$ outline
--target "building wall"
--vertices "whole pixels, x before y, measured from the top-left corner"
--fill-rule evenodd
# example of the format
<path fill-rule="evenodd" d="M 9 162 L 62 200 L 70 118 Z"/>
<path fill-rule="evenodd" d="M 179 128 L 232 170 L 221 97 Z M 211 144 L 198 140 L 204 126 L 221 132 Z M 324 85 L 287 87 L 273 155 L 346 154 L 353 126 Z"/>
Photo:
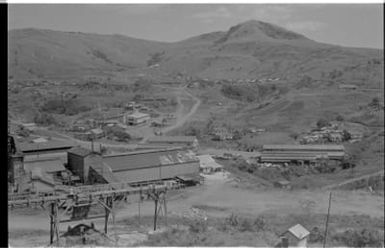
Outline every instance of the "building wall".
<path fill-rule="evenodd" d="M 107 182 L 106 181 L 102 176 L 91 167 L 92 168 L 89 168 L 88 180 L 87 180 L 89 184 L 100 184 L 109 183 Z"/>
<path fill-rule="evenodd" d="M 157 167 L 138 169 L 133 170 L 121 171 L 114 172 L 114 176 L 116 176 L 120 181 L 127 182 L 139 182 L 155 180 L 171 178 L 178 176 L 186 175 L 191 174 L 199 174 L 199 162 L 191 162 L 186 164 L 168 165 L 164 165 L 161 167 Z"/>
<path fill-rule="evenodd" d="M 80 176 L 80 177 L 83 182 L 84 178 L 83 168 L 84 166 L 84 158 L 80 156 L 70 153 L 68 153 L 68 168 L 76 175 Z"/>
<path fill-rule="evenodd" d="M 102 164 L 102 157 L 99 155 L 95 154 L 91 154 L 84 158 L 83 176 L 83 179 L 86 184 L 88 182 L 90 167 L 91 164 Z"/>

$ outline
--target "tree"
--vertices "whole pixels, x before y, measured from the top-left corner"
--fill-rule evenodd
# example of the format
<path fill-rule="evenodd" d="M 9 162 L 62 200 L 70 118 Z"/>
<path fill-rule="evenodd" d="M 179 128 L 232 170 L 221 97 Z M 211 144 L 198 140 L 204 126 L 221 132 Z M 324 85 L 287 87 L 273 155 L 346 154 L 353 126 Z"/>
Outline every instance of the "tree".
<path fill-rule="evenodd" d="M 324 127 L 329 126 L 329 122 L 325 119 L 319 119 L 316 124 L 318 128 L 320 128 Z"/>
<path fill-rule="evenodd" d="M 46 113 L 42 112 L 44 113 L 38 113 L 34 118 L 34 122 L 38 124 L 40 124 L 44 126 L 48 126 L 50 125 L 57 124 L 57 122 L 55 118 L 50 114 Z"/>
<path fill-rule="evenodd" d="M 344 121 L 344 120 L 343 116 L 339 115 L 336 117 L 336 120 L 341 122 Z"/>
<path fill-rule="evenodd" d="M 30 133 L 30 131 L 23 126 L 20 126 L 19 129 L 18 134 L 22 137 L 29 137 Z"/>
<path fill-rule="evenodd" d="M 378 97 L 374 97 L 369 105 L 373 107 L 379 107 L 380 104 L 379 99 Z"/>
<path fill-rule="evenodd" d="M 348 131 L 344 130 L 343 131 L 342 135 L 343 137 L 343 141 L 347 141 L 351 139 L 351 135 Z"/>

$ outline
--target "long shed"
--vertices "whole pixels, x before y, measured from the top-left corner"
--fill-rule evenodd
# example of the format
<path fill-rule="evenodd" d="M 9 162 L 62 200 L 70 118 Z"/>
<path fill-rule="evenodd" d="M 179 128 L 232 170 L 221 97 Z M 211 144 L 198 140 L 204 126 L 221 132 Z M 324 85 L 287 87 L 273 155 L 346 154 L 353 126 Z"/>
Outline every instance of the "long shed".
<path fill-rule="evenodd" d="M 119 181 L 133 183 L 140 182 L 144 182 L 174 178 L 178 176 L 189 176 L 199 175 L 199 159 L 197 159 L 194 153 L 190 151 L 185 151 L 178 149 L 164 149 L 160 150 L 150 150 L 113 155 L 108 155 L 103 157 L 103 162 L 110 167 L 113 174 Z"/>

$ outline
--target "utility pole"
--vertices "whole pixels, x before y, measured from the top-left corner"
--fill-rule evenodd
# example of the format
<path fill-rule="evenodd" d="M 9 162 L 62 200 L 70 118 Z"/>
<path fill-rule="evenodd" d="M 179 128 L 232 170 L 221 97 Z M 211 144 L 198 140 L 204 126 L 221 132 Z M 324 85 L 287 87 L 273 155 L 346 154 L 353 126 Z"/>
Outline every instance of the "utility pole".
<path fill-rule="evenodd" d="M 331 202 L 332 192 L 330 191 L 329 197 L 329 201 L 328 210 L 326 222 L 325 227 L 325 232 L 324 237 L 323 248 L 325 248 L 327 236 L 328 226 L 330 211 L 331 206 Z"/>

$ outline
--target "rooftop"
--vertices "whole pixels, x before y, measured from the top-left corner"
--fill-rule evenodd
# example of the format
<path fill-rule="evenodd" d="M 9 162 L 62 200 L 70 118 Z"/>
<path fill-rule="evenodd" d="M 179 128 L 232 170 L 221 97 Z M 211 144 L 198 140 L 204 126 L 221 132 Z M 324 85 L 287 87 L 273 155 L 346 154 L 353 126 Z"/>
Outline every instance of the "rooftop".
<path fill-rule="evenodd" d="M 79 146 L 75 147 L 71 148 L 73 149 L 68 150 L 68 153 L 74 154 L 82 157 L 85 157 L 92 153 L 92 151 Z"/>
<path fill-rule="evenodd" d="M 301 225 L 300 224 L 296 224 L 298 225 L 292 226 L 292 227 L 288 229 L 288 233 L 289 232 L 299 239 L 301 240 L 302 239 L 308 236 L 311 233 L 308 230 Z"/>
<path fill-rule="evenodd" d="M 70 142 L 59 141 L 55 140 L 50 140 L 46 142 L 36 143 L 20 143 L 18 144 L 21 151 L 24 152 L 29 152 L 38 151 L 49 150 L 64 149 L 68 149 L 74 146 L 74 143 Z"/>
<path fill-rule="evenodd" d="M 200 161 L 200 167 L 205 168 L 209 167 L 214 168 L 222 168 L 222 165 L 218 164 L 210 155 L 201 155 L 196 157 L 200 158 L 199 159 Z"/>
<path fill-rule="evenodd" d="M 188 152 L 177 149 L 170 149 L 166 150 L 165 149 L 161 150 L 148 150 L 137 152 L 113 155 L 103 156 L 103 162 L 107 164 L 111 168 L 113 172 L 120 171 L 135 169 L 152 167 L 164 165 L 178 164 L 196 161 L 197 163 L 198 161 L 193 152 Z"/>
<path fill-rule="evenodd" d="M 135 118 L 140 118 L 147 117 L 150 115 L 146 113 L 136 112 L 134 113 L 126 116 L 128 117 Z"/>
<path fill-rule="evenodd" d="M 159 143 L 164 142 L 184 142 L 188 143 L 193 142 L 197 139 L 196 138 L 195 136 L 155 136 L 148 139 L 149 144 L 150 143 L 154 143 L 159 142 Z"/>
<path fill-rule="evenodd" d="M 344 146 L 342 145 L 263 145 L 263 150 L 315 150 L 313 151 L 320 150 L 329 150 L 342 151 L 344 150 Z"/>
<path fill-rule="evenodd" d="M 39 180 L 48 184 L 52 186 L 56 185 L 52 175 L 49 175 L 39 168 L 35 168 L 35 169 L 31 171 L 31 179 L 35 180 Z"/>

